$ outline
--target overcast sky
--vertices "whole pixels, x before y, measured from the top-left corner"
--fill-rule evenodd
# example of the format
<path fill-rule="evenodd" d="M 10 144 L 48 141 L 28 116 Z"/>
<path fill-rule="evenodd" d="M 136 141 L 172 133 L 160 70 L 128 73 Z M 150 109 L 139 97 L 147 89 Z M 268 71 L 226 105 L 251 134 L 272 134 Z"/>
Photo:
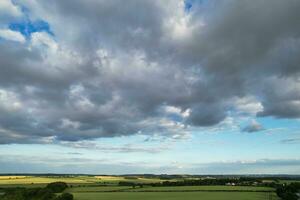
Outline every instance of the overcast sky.
<path fill-rule="evenodd" d="M 48 173 L 88 173 L 111 174 L 134 173 L 187 173 L 196 174 L 281 173 L 300 174 L 300 78 L 300 1 L 295 0 L 127 0 L 0 0 L 0 173 Z"/>

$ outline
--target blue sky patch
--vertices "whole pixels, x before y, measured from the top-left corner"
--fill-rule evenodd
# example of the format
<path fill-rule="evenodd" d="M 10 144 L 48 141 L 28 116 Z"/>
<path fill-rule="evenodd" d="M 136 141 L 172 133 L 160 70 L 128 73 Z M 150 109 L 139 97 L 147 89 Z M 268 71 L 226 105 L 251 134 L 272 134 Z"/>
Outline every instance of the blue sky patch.
<path fill-rule="evenodd" d="M 190 11 L 193 5 L 191 0 L 185 0 L 184 3 L 185 7 L 185 11 L 188 12 Z"/>
<path fill-rule="evenodd" d="M 29 38 L 33 32 L 46 32 L 52 35 L 54 35 L 50 28 L 49 24 L 46 22 L 42 20 L 33 21 L 27 20 L 23 20 L 25 21 L 18 22 L 14 22 L 9 24 L 9 28 L 12 30 L 20 32 L 27 38 Z"/>

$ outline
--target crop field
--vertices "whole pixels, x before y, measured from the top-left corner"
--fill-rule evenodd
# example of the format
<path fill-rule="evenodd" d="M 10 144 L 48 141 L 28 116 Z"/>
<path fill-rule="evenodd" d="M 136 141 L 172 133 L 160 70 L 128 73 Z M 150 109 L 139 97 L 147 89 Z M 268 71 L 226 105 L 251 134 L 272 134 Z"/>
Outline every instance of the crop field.
<path fill-rule="evenodd" d="M 276 200 L 278 199 L 274 193 L 266 193 L 244 192 L 126 192 L 104 193 L 91 192 L 89 193 L 73 193 L 75 200 L 121 200 L 162 200 L 160 199 L 167 200 L 197 200 L 201 199 L 208 200 L 267 200 L 271 199 Z"/>
<path fill-rule="evenodd" d="M 75 200 L 136 200 L 140 199 L 147 200 L 180 200 L 178 199 L 191 200 L 201 199 L 208 200 L 278 200 L 273 188 L 266 187 L 248 186 L 187 186 L 158 186 L 154 187 L 149 185 L 138 186 L 134 187 L 130 186 L 120 186 L 117 184 L 121 181 L 131 182 L 140 184 L 143 183 L 155 183 L 165 181 L 162 179 L 155 178 L 133 177 L 109 176 L 70 176 L 66 177 L 53 176 L 55 177 L 47 176 L 0 176 L 0 188 L 13 187 L 43 187 L 47 184 L 53 182 L 60 181 L 68 183 L 69 187 L 64 191 L 73 194 Z M 167 181 L 177 181 L 178 179 L 170 179 Z"/>
<path fill-rule="evenodd" d="M 8 185 L 12 184 L 16 185 L 37 184 L 45 184 L 57 181 L 60 181 L 65 182 L 69 184 L 80 184 L 97 183 L 102 184 L 100 183 L 111 184 L 116 184 L 120 181 L 132 182 L 139 183 L 152 183 L 164 181 L 159 179 L 155 179 L 139 178 L 129 179 L 125 177 L 111 176 L 87 176 L 65 177 L 52 177 L 20 176 L 0 176 L 0 185 Z"/>
<path fill-rule="evenodd" d="M 96 199 L 111 200 L 128 200 L 142 199 L 149 200 L 170 199 L 174 200 L 178 199 L 191 200 L 197 199 L 214 200 L 235 200 L 233 199 L 242 200 L 278 200 L 274 192 L 274 189 L 265 187 L 255 187 L 233 186 L 185 186 L 163 187 L 150 187 L 136 188 L 120 186 L 105 186 L 91 187 L 73 187 L 66 190 L 71 193 L 75 196 L 75 200 L 92 200 Z"/>
<path fill-rule="evenodd" d="M 69 187 L 66 191 L 71 193 L 75 192 L 101 192 L 120 191 L 141 192 L 157 192 L 178 191 L 237 191 L 264 192 L 271 192 L 275 190 L 273 188 L 265 187 L 240 186 L 184 186 L 162 187 L 152 187 L 134 188 L 127 186 L 90 186 L 86 185 L 88 186 L 77 186 L 70 188 Z"/>
<path fill-rule="evenodd" d="M 112 192 L 119 191 L 132 190 L 132 187 L 124 186 L 77 186 L 76 187 L 68 188 L 65 192 L 74 193 L 78 193 L 85 192 L 83 193 L 90 192 Z"/>
<path fill-rule="evenodd" d="M 20 177 L 12 176 L 14 177 L 7 176 L 4 178 L 0 178 L 0 186 L 5 185 L 24 185 L 41 184 L 46 184 L 57 181 L 62 181 L 71 184 L 86 183 L 90 183 L 88 179 L 79 177 L 62 178 L 52 177 L 43 177 L 25 176 Z"/>

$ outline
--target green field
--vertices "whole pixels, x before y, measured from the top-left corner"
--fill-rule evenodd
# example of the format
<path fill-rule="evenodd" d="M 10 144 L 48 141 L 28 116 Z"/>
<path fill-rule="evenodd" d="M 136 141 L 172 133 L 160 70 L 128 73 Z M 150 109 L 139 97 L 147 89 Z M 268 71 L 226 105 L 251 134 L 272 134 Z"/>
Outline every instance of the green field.
<path fill-rule="evenodd" d="M 69 188 L 65 191 L 68 192 L 72 193 L 83 192 L 103 192 L 120 191 L 141 192 L 154 192 L 181 191 L 248 191 L 255 192 L 274 191 L 274 189 L 272 188 L 265 187 L 243 186 L 184 186 L 162 187 L 151 187 L 135 188 L 123 186 L 89 186 L 81 187 L 83 186 L 79 187 L 75 187 Z"/>
<path fill-rule="evenodd" d="M 119 181 L 122 181 L 138 183 L 155 183 L 163 181 L 163 180 L 156 178 L 130 177 L 112 176 L 77 176 L 71 177 L 31 176 L 0 176 L 0 193 L 2 188 L 11 187 L 43 187 L 47 184 L 53 182 L 60 181 L 68 183 L 69 187 L 65 191 L 73 194 L 76 200 L 136 200 L 140 199 L 147 200 L 177 200 L 181 199 L 186 200 L 199 200 L 197 199 L 210 200 L 278 200 L 274 192 L 274 188 L 251 186 L 181 186 L 155 187 L 143 185 L 143 187 L 135 186 L 137 187 L 127 186 L 118 186 Z M 179 179 L 167 180 L 170 181 L 175 181 Z"/>
<path fill-rule="evenodd" d="M 272 193 L 266 193 L 244 192 L 127 192 L 105 193 L 98 193 L 73 193 L 75 197 L 75 200 L 197 200 L 201 199 L 206 200 L 268 200 L 270 199 L 277 200 L 276 194 Z"/>
<path fill-rule="evenodd" d="M 134 188 L 130 187 L 108 186 L 104 186 L 100 187 L 73 187 L 66 190 L 71 193 L 75 196 L 75 200 L 92 200 L 96 199 L 111 200 L 127 200 L 143 199 L 147 200 L 174 199 L 194 200 L 194 199 L 217 200 L 235 200 L 233 199 L 242 200 L 278 200 L 275 194 L 273 188 L 261 187 L 228 186 L 188 186 L 166 187 L 152 187 Z M 111 192 L 113 191 L 120 191 L 118 192 Z"/>
<path fill-rule="evenodd" d="M 206 191 L 274 191 L 274 189 L 273 188 L 263 187 L 245 186 L 175 186 L 171 187 L 151 187 L 137 188 L 132 190 L 139 191 L 195 191 L 199 190 Z"/>
<path fill-rule="evenodd" d="M 87 186 L 83 187 L 81 186 L 79 187 L 74 187 L 66 189 L 65 193 L 66 192 L 72 193 L 87 192 L 110 192 L 126 190 L 131 190 L 132 188 L 133 187 L 119 186 Z"/>

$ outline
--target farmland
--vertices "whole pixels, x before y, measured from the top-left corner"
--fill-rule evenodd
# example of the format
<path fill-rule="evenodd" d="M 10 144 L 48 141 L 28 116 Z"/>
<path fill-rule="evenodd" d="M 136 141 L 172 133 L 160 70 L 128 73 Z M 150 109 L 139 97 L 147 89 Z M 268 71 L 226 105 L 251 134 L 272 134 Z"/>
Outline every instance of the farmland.
<path fill-rule="evenodd" d="M 73 194 L 76 200 L 93 200 L 100 199 L 107 200 L 122 199 L 127 200 L 143 199 L 147 200 L 154 199 L 179 199 L 192 200 L 200 198 L 210 200 L 230 200 L 234 199 L 245 200 L 267 200 L 271 199 L 276 200 L 277 198 L 272 188 L 257 187 L 229 186 L 188 186 L 166 187 L 157 187 L 135 188 L 112 186 L 108 187 L 75 187 L 67 189 L 67 191 Z"/>
<path fill-rule="evenodd" d="M 166 181 L 171 184 L 177 181 L 192 180 L 199 180 L 199 178 L 188 177 L 176 178 L 149 177 L 139 176 L 127 177 L 129 176 L 0 176 L 0 194 L 7 188 L 13 188 L 17 187 L 30 188 L 45 187 L 48 183 L 61 181 L 67 183 L 69 186 L 64 192 L 73 194 L 75 200 L 94 200 L 98 199 L 109 200 L 119 200 L 117 199 L 128 200 L 142 199 L 149 200 L 162 199 L 166 200 L 177 199 L 192 200 L 196 199 L 215 200 L 232 200 L 236 199 L 241 200 L 278 200 L 274 188 L 261 186 L 249 186 L 205 185 L 181 186 L 161 186 L 160 184 Z M 122 181 L 129 185 L 121 186 Z"/>
<path fill-rule="evenodd" d="M 97 199 L 106 200 L 112 200 L 116 199 L 129 200 L 137 200 L 141 199 L 148 200 L 162 199 L 167 200 L 181 200 L 179 199 L 190 200 L 202 199 L 209 200 L 235 200 L 233 199 L 242 200 L 268 200 L 272 194 L 271 198 L 276 199 L 275 194 L 271 193 L 262 193 L 240 192 L 188 192 L 184 193 L 180 192 L 140 192 L 136 193 L 130 192 L 118 192 L 116 193 L 74 193 L 75 200 L 99 200 Z"/>

